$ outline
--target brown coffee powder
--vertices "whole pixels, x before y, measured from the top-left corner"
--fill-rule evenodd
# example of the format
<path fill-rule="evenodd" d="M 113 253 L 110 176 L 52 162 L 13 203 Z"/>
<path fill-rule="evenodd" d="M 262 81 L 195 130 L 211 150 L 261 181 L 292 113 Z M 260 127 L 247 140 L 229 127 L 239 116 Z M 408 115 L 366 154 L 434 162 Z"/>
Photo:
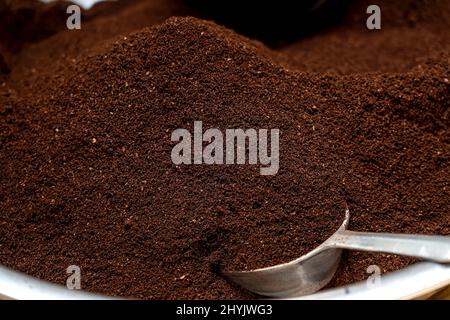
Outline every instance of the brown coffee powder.
<path fill-rule="evenodd" d="M 74 264 L 82 267 L 84 289 L 108 294 L 148 298 L 242 298 L 251 296 L 218 275 L 220 268 L 250 269 L 288 261 L 314 248 L 335 231 L 341 222 L 346 201 L 352 213 L 351 229 L 364 231 L 405 232 L 449 235 L 448 190 L 448 37 L 439 21 L 430 27 L 419 19 L 413 26 L 391 26 L 392 30 L 375 35 L 368 46 L 362 32 L 353 26 L 355 13 L 338 28 L 274 51 L 211 22 L 190 18 L 167 18 L 174 15 L 197 15 L 178 1 L 132 1 L 112 9 L 105 5 L 79 32 L 66 31 L 24 46 L 20 54 L 4 53 L 11 74 L 1 76 L 1 122 L 0 263 L 41 278 L 64 284 L 66 267 Z M 202 120 L 204 128 L 280 128 L 280 171 L 274 176 L 260 177 L 258 165 L 209 165 L 175 166 L 170 159 L 172 131 L 180 127 L 192 131 L 193 121 Z M 384 271 L 399 269 L 413 261 L 405 257 L 348 253 L 332 284 L 337 285 L 364 278 L 367 266 L 378 263 Z M 407 63 L 400 63 L 402 55 L 381 46 L 390 37 L 409 39 L 418 31 L 425 42 L 441 43 L 440 47 L 413 50 Z M 347 57 L 345 47 L 329 45 L 344 32 L 349 36 Z M 369 56 L 374 46 L 382 56 L 376 61 L 362 61 L 364 54 Z M 443 12 L 443 2 L 435 2 L 435 12 Z M 360 63 L 339 63 L 357 56 Z M 420 44 L 403 40 L 413 49 Z M 337 54 L 322 52 L 321 47 Z"/>

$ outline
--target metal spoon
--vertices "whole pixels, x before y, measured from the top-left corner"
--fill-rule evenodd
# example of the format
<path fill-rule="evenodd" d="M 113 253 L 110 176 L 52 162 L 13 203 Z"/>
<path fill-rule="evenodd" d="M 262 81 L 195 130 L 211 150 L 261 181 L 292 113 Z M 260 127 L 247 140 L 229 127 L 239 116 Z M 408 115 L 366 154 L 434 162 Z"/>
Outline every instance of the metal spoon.
<path fill-rule="evenodd" d="M 381 233 L 355 232 L 347 230 L 350 218 L 350 213 L 347 207 L 344 221 L 340 228 L 327 240 L 315 249 L 295 260 L 270 267 L 248 271 L 224 271 L 223 274 L 234 282 L 252 292 L 265 296 L 282 298 L 286 297 L 299 296 L 313 293 L 324 287 L 332 278 L 337 268 L 341 255 L 342 249 L 389 253 L 398 255 L 409 256 L 441 263 L 450 263 L 450 236 L 438 236 Z"/>

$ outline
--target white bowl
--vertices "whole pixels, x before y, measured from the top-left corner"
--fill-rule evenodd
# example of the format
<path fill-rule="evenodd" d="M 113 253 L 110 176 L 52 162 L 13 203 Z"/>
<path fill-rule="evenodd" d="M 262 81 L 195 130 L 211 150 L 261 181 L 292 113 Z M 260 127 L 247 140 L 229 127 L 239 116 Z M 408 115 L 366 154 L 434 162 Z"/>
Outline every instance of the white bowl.
<path fill-rule="evenodd" d="M 383 275 L 378 285 L 374 286 L 368 286 L 366 282 L 361 282 L 342 287 L 321 291 L 315 294 L 301 297 L 291 298 L 293 300 L 305 300 L 319 299 L 342 300 L 390 300 L 426 298 L 441 289 L 450 285 L 450 265 L 445 265 L 428 262 L 421 262 L 397 271 Z M 80 290 L 69 290 L 63 286 L 50 283 L 12 270 L 5 267 L 0 266 L 0 299 L 41 300 L 104 299 L 116 299 L 118 298 L 108 296 L 95 294 Z"/>

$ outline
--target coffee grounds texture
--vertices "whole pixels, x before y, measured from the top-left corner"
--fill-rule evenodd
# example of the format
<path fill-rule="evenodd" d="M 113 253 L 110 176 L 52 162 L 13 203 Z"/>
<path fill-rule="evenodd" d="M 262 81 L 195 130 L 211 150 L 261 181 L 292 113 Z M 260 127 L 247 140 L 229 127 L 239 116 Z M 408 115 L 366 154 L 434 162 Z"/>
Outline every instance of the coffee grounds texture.
<path fill-rule="evenodd" d="M 401 5 L 382 0 L 381 6 L 392 15 L 383 30 L 369 33 L 359 21 L 365 16 L 364 3 L 353 1 L 339 23 L 273 49 L 205 19 L 202 12 L 180 1 L 151 0 L 98 5 L 85 14 L 93 16 L 84 23 L 81 31 L 60 31 L 55 27 L 43 37 L 27 37 L 11 50 L 10 41 L 1 40 L 3 57 L 9 71 L 0 75 L 0 264 L 64 285 L 68 265 L 81 266 L 83 289 L 106 294 L 147 299 L 254 298 L 219 275 L 220 269 L 252 269 L 289 261 L 311 250 L 332 234 L 342 222 L 346 202 L 351 210 L 351 230 L 449 235 L 448 188 L 449 134 L 448 130 L 449 72 L 448 4 L 441 0 L 428 3 L 405 1 Z M 170 159 L 172 131 L 180 127 L 191 131 L 195 120 L 203 121 L 203 128 L 280 128 L 280 171 L 274 176 L 260 177 L 258 165 L 209 165 L 175 166 Z M 415 260 L 391 255 L 347 252 L 330 287 L 365 279 L 367 266 L 376 264 L 385 272 L 400 269 Z M 42 10 L 48 7 L 34 4 Z"/>

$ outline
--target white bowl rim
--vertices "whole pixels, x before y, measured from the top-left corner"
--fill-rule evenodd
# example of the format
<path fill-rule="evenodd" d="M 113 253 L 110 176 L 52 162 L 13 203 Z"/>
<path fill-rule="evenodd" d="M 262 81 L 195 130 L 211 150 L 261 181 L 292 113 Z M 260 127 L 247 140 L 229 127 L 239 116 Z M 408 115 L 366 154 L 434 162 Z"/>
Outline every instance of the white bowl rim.
<path fill-rule="evenodd" d="M 429 262 L 420 262 L 399 270 L 382 275 L 378 285 L 368 285 L 366 281 L 363 281 L 346 286 L 324 290 L 314 294 L 306 296 L 290 298 L 291 300 L 402 300 L 419 298 L 430 295 L 440 289 L 450 285 L 450 265 L 441 264 Z M 97 294 L 81 290 L 70 290 L 61 285 L 50 283 L 10 269 L 0 265 L 0 299 L 37 300 L 100 300 L 125 299 L 121 298 Z"/>

